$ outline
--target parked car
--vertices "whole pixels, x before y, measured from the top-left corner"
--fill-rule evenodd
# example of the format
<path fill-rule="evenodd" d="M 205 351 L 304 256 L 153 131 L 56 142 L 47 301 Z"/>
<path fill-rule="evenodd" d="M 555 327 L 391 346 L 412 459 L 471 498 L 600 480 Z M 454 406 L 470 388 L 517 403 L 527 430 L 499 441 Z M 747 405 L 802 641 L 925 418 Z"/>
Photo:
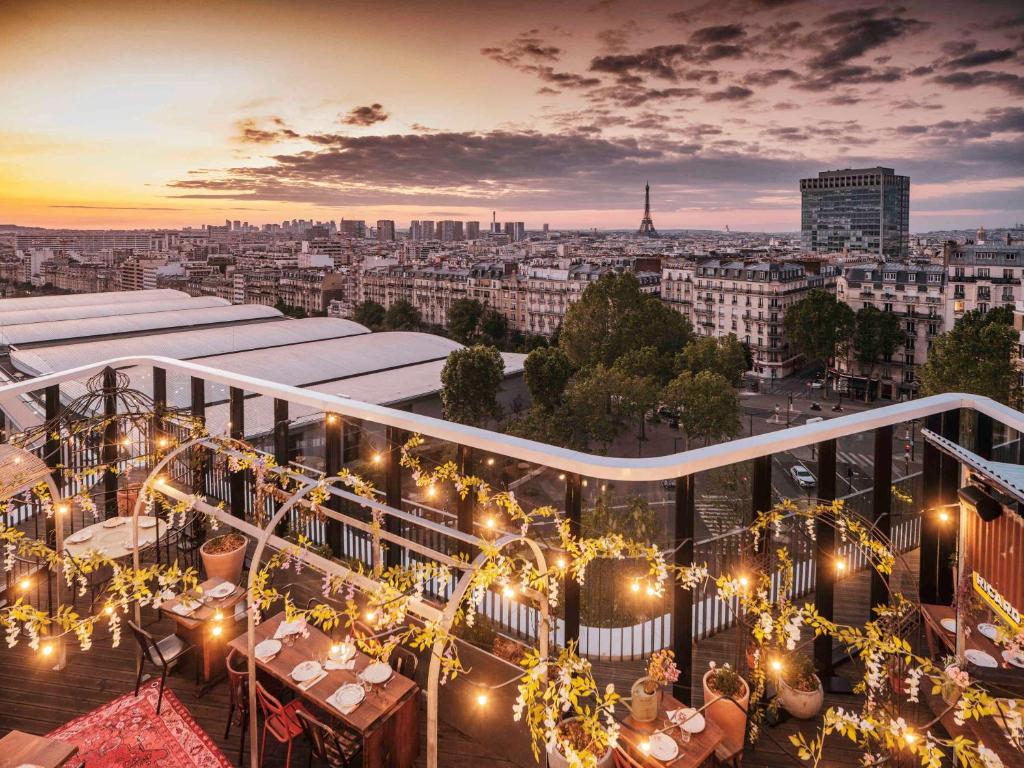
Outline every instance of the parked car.
<path fill-rule="evenodd" d="M 810 488 L 816 486 L 816 479 L 812 473 L 802 464 L 796 464 L 790 469 L 790 473 L 794 481 L 802 488 Z"/>
<path fill-rule="evenodd" d="M 662 487 L 666 489 L 674 489 L 676 486 L 676 480 L 673 478 L 669 478 L 661 481 Z"/>
<path fill-rule="evenodd" d="M 818 390 L 824 388 L 824 380 L 820 379 L 817 379 L 812 381 L 809 385 L 811 389 Z"/>

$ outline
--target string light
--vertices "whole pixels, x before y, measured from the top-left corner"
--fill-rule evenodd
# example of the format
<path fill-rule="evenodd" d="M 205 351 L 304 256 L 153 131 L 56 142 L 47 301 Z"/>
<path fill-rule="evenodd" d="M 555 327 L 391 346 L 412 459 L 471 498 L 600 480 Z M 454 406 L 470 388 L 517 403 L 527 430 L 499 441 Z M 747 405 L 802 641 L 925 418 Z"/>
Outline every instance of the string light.
<path fill-rule="evenodd" d="M 566 561 L 564 557 L 559 557 L 556 563 L 558 568 L 561 569 L 565 569 L 566 565 Z"/>
<path fill-rule="evenodd" d="M 158 477 L 156 482 L 158 486 L 163 486 L 166 484 L 166 480 L 163 476 L 159 476 L 161 477 Z"/>
<path fill-rule="evenodd" d="M 650 740 L 645 739 L 640 745 L 640 749 L 644 754 L 648 754 L 651 749 L 651 744 Z"/>
<path fill-rule="evenodd" d="M 740 586 L 744 589 L 748 587 L 749 583 L 748 579 L 745 575 L 739 577 L 738 581 Z"/>
<path fill-rule="evenodd" d="M 770 663 L 771 669 L 777 673 L 781 671 L 783 666 L 781 661 L 777 659 L 773 659 Z"/>
<path fill-rule="evenodd" d="M 507 600 L 513 597 L 515 593 L 511 586 L 507 585 L 503 589 L 503 595 Z"/>
<path fill-rule="evenodd" d="M 938 520 L 943 523 L 949 522 L 950 518 L 949 513 L 944 510 L 938 513 Z"/>
<path fill-rule="evenodd" d="M 846 567 L 845 561 L 841 559 L 837 559 L 835 562 L 836 571 L 841 573 L 845 571 Z"/>
<path fill-rule="evenodd" d="M 327 423 L 331 424 L 335 424 L 337 420 L 337 416 L 333 414 L 329 414 L 327 418 Z"/>
<path fill-rule="evenodd" d="M 477 704 L 482 707 L 488 703 L 488 697 L 486 693 L 479 693 L 476 698 Z"/>
<path fill-rule="evenodd" d="M 427 489 L 427 494 L 428 498 L 433 498 L 436 494 L 436 489 L 433 485 L 429 485 Z"/>
<path fill-rule="evenodd" d="M 157 443 L 158 447 L 165 447 L 167 444 L 167 439 L 163 437 L 162 437 L 157 440 Z"/>
<path fill-rule="evenodd" d="M 107 615 L 113 615 L 114 611 L 114 609 L 113 605 L 109 605 L 105 606 L 104 611 Z"/>
<path fill-rule="evenodd" d="M 62 504 L 57 506 L 57 510 L 58 514 L 66 514 L 68 511 L 68 507 L 66 504 Z"/>
<path fill-rule="evenodd" d="M 913 731 L 907 731 L 904 735 L 905 742 L 909 745 L 913 745 L 916 741 L 918 737 Z"/>
<path fill-rule="evenodd" d="M 50 656 L 54 650 L 52 643 L 45 643 L 41 648 L 41 652 L 43 656 Z"/>
<path fill-rule="evenodd" d="M 124 447 L 128 447 L 131 443 L 130 439 L 128 437 L 124 437 L 121 442 Z"/>
<path fill-rule="evenodd" d="M 486 462 L 488 466 L 492 466 L 495 464 L 495 460 L 493 457 L 489 457 Z"/>
<path fill-rule="evenodd" d="M 559 480 L 563 481 L 566 479 L 566 475 L 564 473 L 560 473 L 558 477 Z"/>
<path fill-rule="evenodd" d="M 376 451 L 373 455 L 372 460 L 374 464 L 378 464 L 382 461 L 382 457 L 380 453 Z"/>
<path fill-rule="evenodd" d="M 654 596 L 655 594 L 655 590 L 653 586 L 649 584 L 646 588 L 646 594 L 649 596 Z"/>
<path fill-rule="evenodd" d="M 214 615 L 214 620 L 219 622 L 219 621 L 223 620 L 223 613 L 219 610 L 217 610 Z"/>
<path fill-rule="evenodd" d="M 365 617 L 367 621 L 372 622 L 376 619 L 376 613 L 371 610 L 366 612 Z"/>
<path fill-rule="evenodd" d="M 213 625 L 211 629 L 211 634 L 215 637 L 219 637 L 222 633 L 222 627 L 219 623 Z"/>
<path fill-rule="evenodd" d="M 487 517 L 485 521 L 485 526 L 489 529 L 493 529 L 495 526 L 495 521 L 493 517 Z"/>
<path fill-rule="evenodd" d="M 19 585 L 22 590 L 28 590 L 31 585 L 31 580 L 28 578 L 23 578 Z"/>
<path fill-rule="evenodd" d="M 634 580 L 631 585 L 631 589 L 634 593 L 638 593 L 640 590 L 640 584 L 638 580 Z"/>

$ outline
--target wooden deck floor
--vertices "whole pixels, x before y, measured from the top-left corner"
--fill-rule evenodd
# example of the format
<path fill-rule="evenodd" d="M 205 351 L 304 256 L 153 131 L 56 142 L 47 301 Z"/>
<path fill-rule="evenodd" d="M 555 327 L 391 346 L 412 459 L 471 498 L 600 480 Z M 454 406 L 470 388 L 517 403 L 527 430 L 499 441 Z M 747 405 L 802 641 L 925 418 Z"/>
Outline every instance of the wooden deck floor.
<path fill-rule="evenodd" d="M 134 682 L 134 646 L 126 632 L 121 648 L 111 649 L 108 637 L 98 635 L 95 649 L 85 654 L 70 649 L 67 667 L 59 673 L 52 670 L 23 642 L 13 649 L 0 648 L 0 735 L 14 728 L 41 735 L 132 690 Z M 190 666 L 170 678 L 169 685 L 201 725 L 231 760 L 237 760 L 237 733 L 224 740 L 228 697 L 226 686 L 222 682 L 200 698 L 196 696 Z M 757 747 L 748 747 L 743 764 L 768 768 L 800 765 L 787 738 L 796 731 L 813 732 L 813 723 L 792 720 L 766 729 Z M 513 764 L 452 728 L 443 724 L 440 733 L 440 765 L 452 768 L 477 768 L 482 765 L 510 768 Z M 697 643 L 691 677 L 695 682 L 695 704 L 702 700 L 700 680 L 711 659 L 720 662 L 735 660 L 738 634 L 734 629 Z M 836 593 L 836 619 L 858 625 L 867 618 L 868 574 L 857 574 L 843 581 Z M 640 674 L 641 662 L 621 663 L 595 663 L 599 683 L 613 682 L 624 692 Z M 859 766 L 861 756 L 846 740 L 836 739 L 829 743 L 828 766 Z M 157 636 L 173 631 L 171 622 L 148 610 L 143 623 Z M 858 708 L 854 697 L 826 695 L 826 704 Z M 894 578 L 894 585 L 912 595 L 912 579 L 899 571 Z M 283 765 L 283 750 L 269 751 L 264 765 L 273 768 Z M 425 714 L 421 705 L 421 751 L 419 765 L 425 765 Z M 299 746 L 294 766 L 305 765 L 308 752 Z M 850 664 L 838 670 L 852 679 L 858 673 Z M 908 558 L 909 573 L 916 573 L 916 552 Z"/>

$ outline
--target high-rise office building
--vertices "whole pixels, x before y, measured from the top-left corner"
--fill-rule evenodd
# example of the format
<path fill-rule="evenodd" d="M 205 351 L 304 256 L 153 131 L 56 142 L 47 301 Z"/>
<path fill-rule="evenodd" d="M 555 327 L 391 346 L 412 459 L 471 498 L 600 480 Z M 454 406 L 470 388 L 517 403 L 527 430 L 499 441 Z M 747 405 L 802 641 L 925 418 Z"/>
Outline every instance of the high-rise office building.
<path fill-rule="evenodd" d="M 436 233 L 437 239 L 446 242 L 460 240 L 464 240 L 463 227 L 463 222 L 451 220 L 443 220 L 437 222 Z"/>
<path fill-rule="evenodd" d="M 508 235 L 510 240 L 514 242 L 522 240 L 525 238 L 525 226 L 524 222 L 504 222 L 504 234 Z"/>
<path fill-rule="evenodd" d="M 910 177 L 896 175 L 891 168 L 876 167 L 864 169 L 849 169 L 820 172 L 816 178 L 801 179 L 800 184 L 802 199 L 802 244 L 805 249 L 820 252 L 833 252 L 845 250 L 871 254 L 879 258 L 906 258 L 909 253 L 909 203 Z"/>
<path fill-rule="evenodd" d="M 366 238 L 366 226 L 364 220 L 351 220 L 341 219 L 339 226 L 339 231 L 342 237 L 351 238 Z"/>
<path fill-rule="evenodd" d="M 377 240 L 381 242 L 395 241 L 395 222 L 392 220 L 377 220 Z"/>
<path fill-rule="evenodd" d="M 480 221 L 468 221 L 465 226 L 466 238 L 469 240 L 475 240 L 480 238 Z"/>

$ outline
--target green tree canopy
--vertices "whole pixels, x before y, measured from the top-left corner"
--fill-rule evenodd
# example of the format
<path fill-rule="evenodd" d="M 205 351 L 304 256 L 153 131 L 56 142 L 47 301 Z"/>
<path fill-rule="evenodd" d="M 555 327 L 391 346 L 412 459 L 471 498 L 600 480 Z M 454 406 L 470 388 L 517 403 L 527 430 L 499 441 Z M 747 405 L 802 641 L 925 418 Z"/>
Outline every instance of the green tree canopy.
<path fill-rule="evenodd" d="M 922 394 L 931 395 L 947 392 L 966 392 L 990 397 L 1004 404 L 1015 405 L 1020 401 L 1019 373 L 1017 367 L 1019 334 L 1012 326 L 1012 314 L 999 308 L 986 313 L 976 310 L 965 314 L 952 329 L 940 335 L 933 341 L 926 363 L 919 370 Z"/>
<path fill-rule="evenodd" d="M 557 407 L 562 401 L 562 397 L 573 371 L 572 366 L 562 350 L 556 347 L 543 347 L 534 350 L 527 355 L 524 365 L 524 379 L 534 402 L 538 407 L 550 411 Z"/>
<path fill-rule="evenodd" d="M 655 297 L 642 292 L 636 276 L 629 272 L 619 274 L 609 273 L 587 286 L 580 300 L 569 307 L 558 335 L 558 343 L 576 368 L 602 365 L 609 367 L 629 350 L 651 347 L 671 358 L 691 339 L 692 331 L 688 323 L 681 315 L 665 305 Z"/>
<path fill-rule="evenodd" d="M 673 360 L 670 356 L 662 354 L 655 348 L 651 346 L 628 350 L 614 362 L 613 367 L 628 376 L 639 378 L 652 378 L 662 384 L 666 383 L 674 376 Z"/>
<path fill-rule="evenodd" d="M 661 397 L 665 404 L 678 410 L 680 414 L 680 426 L 685 432 L 688 439 L 693 438 L 703 439 L 705 445 L 714 440 L 735 435 L 740 430 L 738 393 L 724 376 L 713 371 L 705 370 L 695 374 L 685 371 L 668 384 Z"/>
<path fill-rule="evenodd" d="M 504 349 L 509 337 L 509 328 L 507 319 L 499 312 L 491 307 L 487 307 L 483 311 L 479 323 L 479 329 L 484 342 Z"/>
<path fill-rule="evenodd" d="M 446 419 L 460 423 L 482 427 L 489 419 L 499 416 L 500 409 L 497 399 L 504 375 L 504 361 L 497 349 L 485 346 L 473 346 L 450 352 L 441 374 L 443 411 Z"/>
<path fill-rule="evenodd" d="M 854 330 L 855 318 L 853 310 L 829 292 L 814 288 L 802 299 L 791 305 L 785 312 L 784 325 L 787 334 L 795 349 L 804 355 L 808 362 L 827 363 L 845 349 L 851 338 Z"/>
<path fill-rule="evenodd" d="M 870 304 L 857 311 L 855 318 L 855 327 L 852 339 L 851 348 L 858 362 L 868 367 L 867 376 L 871 378 L 878 362 L 895 353 L 897 349 L 906 343 L 906 334 L 901 326 L 899 317 L 891 312 L 882 311 Z M 866 403 L 869 393 L 869 387 L 865 386 L 864 398 Z"/>
<path fill-rule="evenodd" d="M 410 331 L 419 330 L 423 325 L 421 313 L 408 300 L 398 299 L 387 309 L 383 322 L 383 327 L 388 330 L 401 330 Z"/>
<path fill-rule="evenodd" d="M 484 311 L 484 307 L 479 300 L 462 298 L 452 302 L 447 312 L 447 327 L 453 339 L 465 344 L 471 344 L 477 337 L 479 324 Z"/>
<path fill-rule="evenodd" d="M 694 374 L 707 370 L 721 374 L 734 386 L 739 386 L 742 382 L 744 373 L 750 369 L 752 362 L 749 352 L 733 333 L 727 336 L 722 338 L 708 337 L 700 337 L 688 343 L 678 357 L 678 368 Z"/>
<path fill-rule="evenodd" d="M 385 308 L 380 304 L 371 300 L 367 300 L 356 305 L 353 315 L 353 320 L 373 330 L 379 329 L 384 323 L 386 312 Z"/>

